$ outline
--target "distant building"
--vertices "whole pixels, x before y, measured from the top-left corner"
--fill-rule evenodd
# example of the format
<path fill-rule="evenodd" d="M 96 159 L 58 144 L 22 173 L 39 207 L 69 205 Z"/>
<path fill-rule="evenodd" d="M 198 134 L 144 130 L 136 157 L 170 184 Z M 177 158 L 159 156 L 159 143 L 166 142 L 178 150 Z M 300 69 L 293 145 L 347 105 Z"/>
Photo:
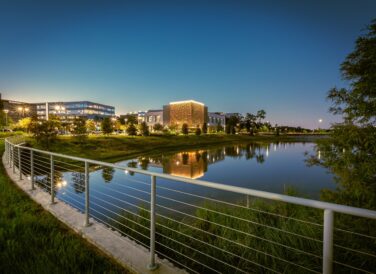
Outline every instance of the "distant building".
<path fill-rule="evenodd" d="M 217 126 L 218 124 L 225 128 L 225 124 L 226 116 L 224 113 L 214 112 L 209 112 L 208 115 L 208 126 Z"/>
<path fill-rule="evenodd" d="M 208 117 L 208 108 L 202 103 L 192 100 L 188 100 L 186 101 L 172 102 L 167 105 L 163 106 L 163 120 L 165 125 L 170 126 L 177 126 L 181 127 L 184 123 L 188 124 L 188 128 L 195 128 L 198 126 L 202 127 L 203 123 L 207 123 Z"/>
<path fill-rule="evenodd" d="M 120 119 L 126 119 L 125 121 L 127 122 L 127 120 L 130 117 L 135 117 L 135 122 L 137 121 L 138 125 L 139 124 L 146 121 L 146 111 L 140 111 L 136 112 L 130 112 L 120 115 Z"/>
<path fill-rule="evenodd" d="M 10 121 L 17 122 L 21 119 L 26 117 L 30 117 L 36 113 L 36 109 L 34 105 L 24 102 L 14 101 L 10 100 L 2 99 L 0 93 L 0 111 L 4 112 L 5 114 L 5 119 L 8 121 L 3 121 L 5 125 L 7 122 L 9 126 Z"/>
<path fill-rule="evenodd" d="M 48 119 L 51 114 L 59 117 L 64 120 L 71 120 L 77 117 L 82 117 L 90 119 L 102 119 L 106 117 L 110 117 L 115 115 L 115 108 L 112 106 L 96 103 L 88 101 L 73 101 L 71 102 L 55 102 L 37 103 L 33 104 L 35 107 L 37 115 L 39 119 Z"/>
<path fill-rule="evenodd" d="M 146 113 L 145 117 L 145 121 L 147 124 L 149 128 L 149 129 L 153 129 L 153 127 L 154 125 L 159 123 L 159 124 L 163 125 L 163 110 L 148 110 Z"/>
<path fill-rule="evenodd" d="M 240 113 L 225 113 L 225 117 L 228 118 L 232 117 L 233 116 L 240 117 L 243 115 Z"/>
<path fill-rule="evenodd" d="M 146 117 L 146 111 L 139 111 L 137 114 L 137 118 L 138 124 L 140 124 L 146 121 L 145 119 Z"/>

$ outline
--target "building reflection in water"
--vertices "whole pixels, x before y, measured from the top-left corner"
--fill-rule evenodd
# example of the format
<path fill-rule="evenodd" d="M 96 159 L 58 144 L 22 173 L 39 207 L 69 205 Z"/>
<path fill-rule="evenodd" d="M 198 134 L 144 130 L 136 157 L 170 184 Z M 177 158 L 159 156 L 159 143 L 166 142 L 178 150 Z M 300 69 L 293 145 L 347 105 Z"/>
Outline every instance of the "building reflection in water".
<path fill-rule="evenodd" d="M 202 150 L 186 151 L 173 154 L 169 154 L 153 157 L 140 157 L 138 160 L 138 164 L 142 169 L 146 169 L 150 166 L 155 167 L 162 168 L 163 172 L 169 174 L 187 178 L 197 179 L 202 177 L 208 169 L 209 165 L 223 160 L 227 157 L 234 158 L 245 158 L 246 160 L 250 160 L 254 159 L 258 164 L 263 164 L 271 152 L 271 146 L 273 146 L 273 151 L 276 151 L 280 146 L 284 147 L 287 145 L 283 143 L 269 143 L 265 144 L 259 143 L 253 143 L 251 144 L 242 144 L 220 147 L 222 148 Z M 132 161 L 132 162 L 134 167 L 137 163 Z"/>

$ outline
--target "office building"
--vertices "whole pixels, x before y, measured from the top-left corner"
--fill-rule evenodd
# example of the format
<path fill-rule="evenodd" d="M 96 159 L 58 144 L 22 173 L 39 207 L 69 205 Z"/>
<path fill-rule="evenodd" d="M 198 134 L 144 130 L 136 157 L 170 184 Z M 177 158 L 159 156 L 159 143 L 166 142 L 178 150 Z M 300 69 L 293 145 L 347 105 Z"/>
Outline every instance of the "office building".
<path fill-rule="evenodd" d="M 4 114 L 5 121 L 2 121 L 4 125 L 8 125 L 11 121 L 13 122 L 17 122 L 21 119 L 24 118 L 29 117 L 36 113 L 36 109 L 34 105 L 24 102 L 2 99 L 0 93 L 0 98 L 1 106 L 0 104 L 1 111 L 3 111 L 5 115 Z"/>
<path fill-rule="evenodd" d="M 115 115 L 115 107 L 88 101 L 73 101 L 71 102 L 56 102 L 36 103 L 32 105 L 35 105 L 36 113 L 39 119 L 49 119 L 49 115 L 55 115 L 59 117 L 63 120 L 71 120 L 77 117 L 83 117 L 89 119 L 102 119 L 106 117 L 110 117 Z"/>
<path fill-rule="evenodd" d="M 176 126 L 181 127 L 184 123 L 188 124 L 188 128 L 196 128 L 197 126 L 202 127 L 203 123 L 207 123 L 208 117 L 208 108 L 202 103 L 192 100 L 188 100 L 186 101 L 172 102 L 167 105 L 163 106 L 163 120 L 165 125 L 170 126 Z"/>
<path fill-rule="evenodd" d="M 224 113 L 214 112 L 209 112 L 208 115 L 208 126 L 214 126 L 221 125 L 224 129 L 225 127 L 226 115 Z"/>
<path fill-rule="evenodd" d="M 156 124 L 160 124 L 163 125 L 163 110 L 148 110 L 146 113 L 145 117 L 145 121 L 147 124 L 149 128 L 149 130 L 152 130 L 154 125 Z"/>

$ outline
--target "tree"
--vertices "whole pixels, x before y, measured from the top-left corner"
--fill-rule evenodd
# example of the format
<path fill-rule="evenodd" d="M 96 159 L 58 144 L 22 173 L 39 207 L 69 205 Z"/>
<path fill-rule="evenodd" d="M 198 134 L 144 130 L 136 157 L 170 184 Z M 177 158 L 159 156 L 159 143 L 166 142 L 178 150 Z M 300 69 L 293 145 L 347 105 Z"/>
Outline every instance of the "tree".
<path fill-rule="evenodd" d="M 95 120 L 89 119 L 87 120 L 86 121 L 86 125 L 87 131 L 92 132 L 96 130 L 96 125 L 94 121 Z"/>
<path fill-rule="evenodd" d="M 142 136 L 148 136 L 149 134 L 149 130 L 147 125 L 146 122 L 141 122 L 143 123 L 139 124 L 139 130 Z"/>
<path fill-rule="evenodd" d="M 322 196 L 323 199 L 354 206 L 376 209 L 376 94 L 376 21 L 375 19 L 367 29 L 367 33 L 357 39 L 354 51 L 347 56 L 341 67 L 342 77 L 349 82 L 349 88 L 332 88 L 328 93 L 328 99 L 332 101 L 331 112 L 342 116 L 343 121 L 332 126 L 331 138 L 322 141 L 317 145 L 316 150 L 321 151 L 321 159 L 314 157 L 310 158 L 310 163 L 322 165 L 334 173 L 340 186 L 340 191 L 325 191 Z"/>
<path fill-rule="evenodd" d="M 261 124 L 261 122 L 264 118 L 265 120 L 266 114 L 265 110 L 261 110 L 263 109 L 259 110 L 258 109 L 256 116 L 258 120 L 259 124 Z"/>
<path fill-rule="evenodd" d="M 32 118 L 30 117 L 25 117 L 27 118 L 20 119 L 14 127 L 21 129 L 25 131 L 29 132 L 31 123 L 32 122 Z"/>
<path fill-rule="evenodd" d="M 49 120 L 45 120 L 39 121 L 34 115 L 30 124 L 30 131 L 33 135 L 37 142 L 41 144 L 45 148 L 49 149 L 51 143 L 55 140 L 61 125 L 60 121 L 58 117 L 53 115 L 50 115 L 50 119 Z"/>
<path fill-rule="evenodd" d="M 125 124 L 138 124 L 138 120 L 136 115 L 128 114 L 123 117 L 123 118 L 125 122 Z"/>
<path fill-rule="evenodd" d="M 119 131 L 121 130 L 121 127 L 122 125 L 119 119 L 115 119 L 117 120 L 113 121 L 112 125 L 114 130 Z"/>
<path fill-rule="evenodd" d="M 102 122 L 101 125 L 101 129 L 104 135 L 105 134 L 107 135 L 113 132 L 113 129 L 111 121 L 109 117 L 105 117 Z"/>
<path fill-rule="evenodd" d="M 201 135 L 201 130 L 199 126 L 199 124 L 196 128 L 195 134 L 198 136 Z"/>
<path fill-rule="evenodd" d="M 236 132 L 236 128 L 239 123 L 240 123 L 240 119 L 239 116 L 235 115 L 228 117 L 226 124 L 226 133 L 229 134 L 235 134 Z"/>
<path fill-rule="evenodd" d="M 163 125 L 159 123 L 155 123 L 157 124 L 154 124 L 153 129 L 155 131 L 162 131 L 163 129 Z"/>
<path fill-rule="evenodd" d="M 216 128 L 216 132 L 222 132 L 224 129 L 220 122 L 218 122 Z"/>
<path fill-rule="evenodd" d="M 87 136 L 86 120 L 82 117 L 78 117 L 80 118 L 75 118 L 73 122 L 73 130 L 72 132 L 75 138 L 81 143 L 85 140 L 86 140 Z"/>
<path fill-rule="evenodd" d="M 181 132 L 185 135 L 188 135 L 189 131 L 188 126 L 188 124 L 184 123 L 182 126 Z"/>
<path fill-rule="evenodd" d="M 113 179 L 114 174 L 115 172 L 114 168 L 110 167 L 103 167 L 102 172 L 102 177 L 105 183 L 110 183 Z"/>
<path fill-rule="evenodd" d="M 253 135 L 256 130 L 256 124 L 257 116 L 251 113 L 247 113 L 244 119 L 245 119 L 245 125 L 247 132 L 251 135 Z"/>
<path fill-rule="evenodd" d="M 280 136 L 280 129 L 276 123 L 275 128 L 275 134 L 276 136 Z"/>
<path fill-rule="evenodd" d="M 207 134 L 208 130 L 207 123 L 203 123 L 202 129 L 202 133 L 205 134 Z"/>
<path fill-rule="evenodd" d="M 137 129 L 133 123 L 131 123 L 127 126 L 126 131 L 129 136 L 133 136 L 137 135 Z"/>

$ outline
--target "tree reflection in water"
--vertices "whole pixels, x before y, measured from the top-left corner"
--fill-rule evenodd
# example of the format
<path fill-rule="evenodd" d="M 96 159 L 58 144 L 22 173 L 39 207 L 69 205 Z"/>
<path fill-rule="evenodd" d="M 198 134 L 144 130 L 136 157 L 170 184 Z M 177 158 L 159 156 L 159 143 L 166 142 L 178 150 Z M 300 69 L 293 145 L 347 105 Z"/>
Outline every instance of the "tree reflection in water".
<path fill-rule="evenodd" d="M 80 172 L 72 172 L 71 176 L 72 176 L 73 187 L 76 193 L 84 193 L 85 191 L 85 174 Z"/>
<path fill-rule="evenodd" d="M 263 164 L 268 156 L 270 146 L 273 145 L 275 151 L 279 144 L 279 143 L 274 144 L 270 143 L 249 143 L 245 144 L 239 144 L 226 146 L 219 148 L 184 151 L 177 153 L 171 153 L 162 155 L 145 157 L 145 156 L 137 158 L 140 167 L 145 170 L 151 165 L 162 168 L 165 173 L 190 178 L 198 178 L 203 176 L 208 170 L 209 165 L 223 160 L 227 157 L 239 159 L 243 158 L 247 160 L 255 160 L 258 164 Z M 128 167 L 137 167 L 137 162 L 133 161 L 128 163 Z M 130 175 L 133 175 L 133 172 L 129 172 Z"/>
<path fill-rule="evenodd" d="M 110 183 L 113 179 L 114 172 L 115 172 L 114 168 L 110 167 L 103 167 L 102 172 L 102 177 L 105 183 Z"/>

